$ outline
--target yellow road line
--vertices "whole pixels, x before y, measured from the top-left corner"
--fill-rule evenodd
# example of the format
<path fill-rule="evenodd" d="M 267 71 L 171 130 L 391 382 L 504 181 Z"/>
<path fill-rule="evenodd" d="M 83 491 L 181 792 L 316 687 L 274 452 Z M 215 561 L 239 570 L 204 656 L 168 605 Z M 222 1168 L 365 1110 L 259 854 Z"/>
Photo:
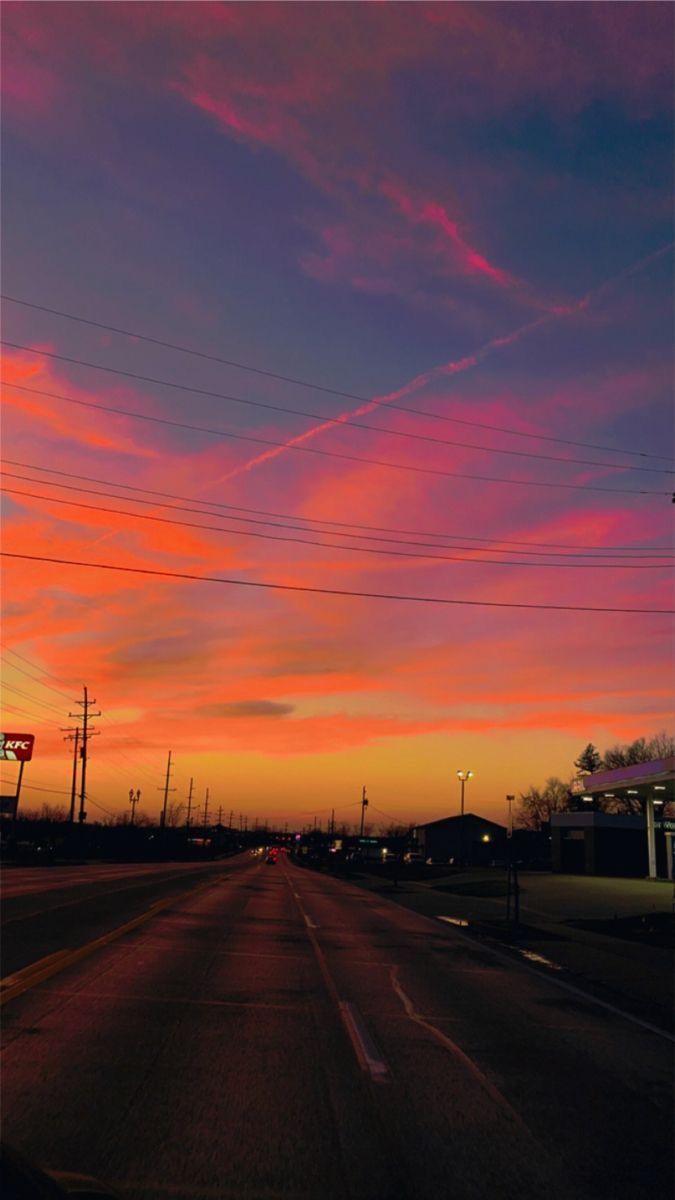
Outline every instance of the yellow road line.
<path fill-rule="evenodd" d="M 204 888 L 212 885 L 212 879 L 206 883 L 174 896 L 157 901 L 145 912 L 94 940 L 78 948 L 61 950 L 47 956 L 0 981 L 0 1007 L 40 983 L 66 968 L 73 965 L 147 922 L 164 909 L 188 897 L 192 897 Z"/>

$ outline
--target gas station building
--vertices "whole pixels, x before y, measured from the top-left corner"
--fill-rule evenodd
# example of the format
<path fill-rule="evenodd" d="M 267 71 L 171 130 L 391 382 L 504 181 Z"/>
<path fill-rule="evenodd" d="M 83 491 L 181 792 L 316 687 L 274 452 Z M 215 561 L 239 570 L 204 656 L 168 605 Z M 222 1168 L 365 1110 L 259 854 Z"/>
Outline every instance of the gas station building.
<path fill-rule="evenodd" d="M 664 806 L 675 801 L 675 757 L 671 757 L 593 773 L 574 780 L 571 791 L 584 803 L 584 811 L 553 814 L 551 821 L 553 871 L 576 873 L 628 875 L 673 879 L 673 837 L 675 833 L 675 819 L 664 817 Z M 597 811 L 598 801 L 608 801 L 632 800 L 633 814 Z"/>

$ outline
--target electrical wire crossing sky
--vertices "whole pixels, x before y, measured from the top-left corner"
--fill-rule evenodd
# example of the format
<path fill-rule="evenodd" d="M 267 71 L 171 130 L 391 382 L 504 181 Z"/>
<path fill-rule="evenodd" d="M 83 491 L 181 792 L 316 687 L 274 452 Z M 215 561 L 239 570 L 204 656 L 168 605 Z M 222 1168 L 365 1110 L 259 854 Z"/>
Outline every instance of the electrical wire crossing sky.
<path fill-rule="evenodd" d="M 3 721 L 37 736 L 28 784 L 33 804 L 68 802 L 71 751 L 61 732 L 86 683 L 103 711 L 87 765 L 92 819 L 128 812 L 130 789 L 154 818 L 170 748 L 177 798 L 194 785 L 225 810 L 292 824 L 335 809 L 356 823 L 364 779 L 372 802 L 369 821 L 416 823 L 457 811 L 456 768 L 472 764 L 471 805 L 489 818 L 506 820 L 506 798 L 553 775 L 568 780 L 580 751 L 670 730 L 672 719 L 673 8 L 663 4 L 529 4 L 270 5 L 157 3 L 56 5 L 40 2 L 2 10 L 4 216 L 2 304 Z"/>

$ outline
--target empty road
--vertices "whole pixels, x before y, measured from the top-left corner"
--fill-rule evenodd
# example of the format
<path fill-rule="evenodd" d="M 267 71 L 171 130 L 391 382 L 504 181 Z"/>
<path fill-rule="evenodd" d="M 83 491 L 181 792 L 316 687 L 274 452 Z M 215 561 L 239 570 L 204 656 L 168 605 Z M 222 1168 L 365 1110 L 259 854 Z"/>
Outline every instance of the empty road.
<path fill-rule="evenodd" d="M 296 1200 L 481 1200 L 490 1195 L 508 1200 L 650 1200 L 671 1190 L 672 1042 L 467 941 L 458 930 L 343 882 L 301 869 L 282 855 L 275 866 L 248 855 L 204 867 L 88 868 L 85 875 L 7 872 L 8 898 L 2 914 L 6 941 L 3 1069 L 4 1137 L 42 1166 L 97 1175 L 131 1200 Z"/>

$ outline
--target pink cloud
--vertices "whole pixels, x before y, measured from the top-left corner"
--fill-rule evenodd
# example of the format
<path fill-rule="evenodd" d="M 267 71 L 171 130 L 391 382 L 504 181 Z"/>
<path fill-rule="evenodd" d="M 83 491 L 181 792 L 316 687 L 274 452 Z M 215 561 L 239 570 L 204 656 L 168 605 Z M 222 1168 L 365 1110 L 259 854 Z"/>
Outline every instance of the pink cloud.
<path fill-rule="evenodd" d="M 459 269 L 468 274 L 482 274 L 500 287 L 512 287 L 516 282 L 508 273 L 490 263 L 486 258 L 467 243 L 460 231 L 458 223 L 450 218 L 444 206 L 436 200 L 423 200 L 415 202 L 402 184 L 387 178 L 379 183 L 378 190 L 413 225 L 427 225 L 439 230 L 450 243 L 456 253 Z"/>

